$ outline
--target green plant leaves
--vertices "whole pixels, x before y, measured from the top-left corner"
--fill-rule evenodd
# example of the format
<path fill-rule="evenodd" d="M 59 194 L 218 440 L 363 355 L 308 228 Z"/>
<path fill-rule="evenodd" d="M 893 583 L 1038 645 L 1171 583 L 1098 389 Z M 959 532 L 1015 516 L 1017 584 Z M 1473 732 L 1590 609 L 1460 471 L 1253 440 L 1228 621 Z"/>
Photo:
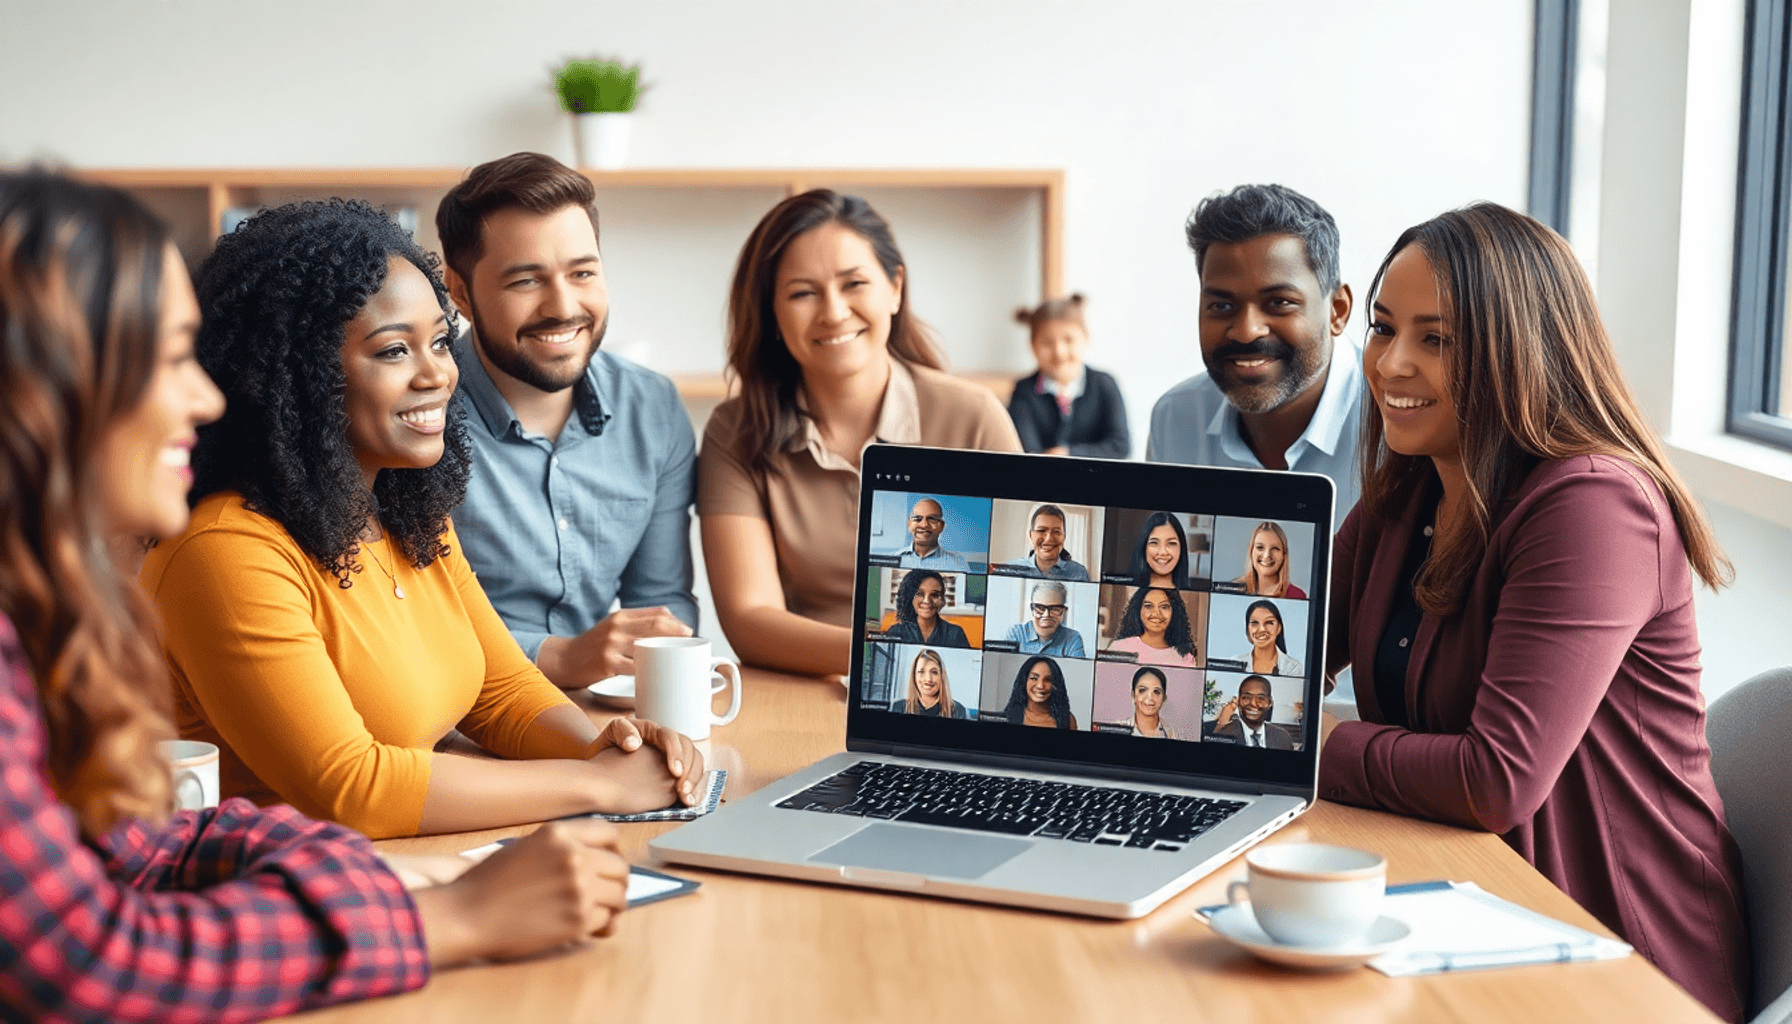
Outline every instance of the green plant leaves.
<path fill-rule="evenodd" d="M 553 84 L 563 109 L 572 113 L 621 112 L 632 111 L 646 87 L 640 83 L 640 65 L 626 65 L 617 60 L 592 57 L 570 59 L 561 67 L 552 71 Z"/>

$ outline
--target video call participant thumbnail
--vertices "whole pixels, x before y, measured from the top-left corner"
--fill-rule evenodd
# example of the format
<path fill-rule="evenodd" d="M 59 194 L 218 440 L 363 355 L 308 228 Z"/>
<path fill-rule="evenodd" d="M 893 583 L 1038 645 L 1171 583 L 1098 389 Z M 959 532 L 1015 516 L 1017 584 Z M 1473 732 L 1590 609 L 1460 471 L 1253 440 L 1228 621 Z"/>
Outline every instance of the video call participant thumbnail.
<path fill-rule="evenodd" d="M 1242 596 L 1215 594 L 1211 597 L 1208 640 L 1221 645 L 1218 652 L 1209 656 L 1207 667 L 1278 676 L 1299 676 L 1304 674 L 1304 662 L 1290 651 L 1304 651 L 1306 647 L 1309 607 L 1306 602 L 1255 600 Z M 1242 624 L 1245 643 L 1235 647 L 1223 638 Z"/>
<path fill-rule="evenodd" d="M 1203 729 L 1205 741 L 1222 742 L 1264 749 L 1291 751 L 1297 749 L 1296 740 L 1287 728 L 1269 721 L 1274 705 L 1272 680 L 1260 675 L 1250 675 L 1240 683 L 1236 695 L 1220 708 L 1217 718 Z"/>
<path fill-rule="evenodd" d="M 891 553 L 900 557 L 900 566 L 904 568 L 928 568 L 947 571 L 969 571 L 969 562 L 961 555 L 942 547 L 939 540 L 946 527 L 946 519 L 943 505 L 934 498 L 922 498 L 913 505 L 908 516 L 909 543 Z"/>
<path fill-rule="evenodd" d="M 911 661 L 905 698 L 891 702 L 890 711 L 915 715 L 961 719 L 969 717 L 963 705 L 952 698 L 948 671 L 940 654 L 930 649 L 921 649 Z"/>
<path fill-rule="evenodd" d="M 896 598 L 896 620 L 884 633 L 884 639 L 907 643 L 964 648 L 973 646 L 964 629 L 941 615 L 946 603 L 946 580 L 941 574 L 930 569 L 916 569 L 903 573 Z"/>
<path fill-rule="evenodd" d="M 1199 672 L 1154 666 L 1134 666 L 1118 663 L 1101 663 L 1096 666 L 1094 700 L 1095 731 L 1144 737 L 1194 741 L 1200 738 L 1203 677 Z"/>
<path fill-rule="evenodd" d="M 1057 581 L 1045 580 L 1033 584 L 1029 589 L 1028 611 L 1031 620 L 1014 623 L 1003 638 L 1023 653 L 1042 654 L 1079 658 L 1086 656 L 1082 636 L 1077 630 L 1065 624 L 1071 612 L 1069 587 Z"/>
<path fill-rule="evenodd" d="M 1304 590 L 1290 582 L 1290 551 L 1288 535 L 1280 524 L 1266 521 L 1258 524 L 1253 530 L 1251 539 L 1246 549 L 1244 574 L 1232 581 L 1243 586 L 1245 594 L 1303 599 L 1307 596 Z"/>
<path fill-rule="evenodd" d="M 1201 661 L 1195 619 L 1191 617 L 1188 605 L 1191 598 L 1204 605 L 1204 594 L 1187 594 L 1163 587 L 1141 587 L 1132 592 L 1120 616 L 1114 639 L 1107 644 L 1105 651 L 1132 655 L 1135 662 L 1199 668 Z"/>
<path fill-rule="evenodd" d="M 1085 565 L 1075 560 L 1066 549 L 1066 512 L 1060 506 L 1048 503 L 1035 506 L 1028 517 L 1026 530 L 1027 550 L 1025 556 L 1000 563 L 999 568 L 1010 574 L 1043 577 L 1050 579 L 1084 582 L 1091 578 Z"/>
<path fill-rule="evenodd" d="M 1004 713 L 1005 720 L 1012 724 L 1074 730 L 1078 728 L 1077 719 L 1071 709 L 1068 689 L 1062 668 L 1050 657 L 1034 656 L 1022 663 L 1014 678 Z"/>

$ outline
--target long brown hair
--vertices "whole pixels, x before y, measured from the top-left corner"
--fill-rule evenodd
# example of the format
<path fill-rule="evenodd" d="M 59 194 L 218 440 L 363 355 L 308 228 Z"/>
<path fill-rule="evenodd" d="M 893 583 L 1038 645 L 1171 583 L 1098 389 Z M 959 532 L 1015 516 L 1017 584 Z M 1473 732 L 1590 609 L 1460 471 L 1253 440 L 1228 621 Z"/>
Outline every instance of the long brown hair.
<path fill-rule="evenodd" d="M 1468 490 L 1461 514 L 1434 538 L 1434 549 L 1415 581 L 1415 595 L 1426 612 L 1448 616 L 1458 609 L 1491 535 L 1494 512 L 1539 461 L 1598 454 L 1621 458 L 1649 474 L 1667 498 L 1694 572 L 1713 590 L 1734 577 L 1701 509 L 1675 471 L 1622 376 L 1586 276 L 1565 240 L 1537 220 L 1493 203 L 1480 203 L 1433 218 L 1402 233 L 1377 271 L 1369 294 L 1374 297 L 1393 258 L 1410 245 L 1418 245 L 1436 275 L 1451 343 L 1445 350 Z M 1429 486 L 1434 469 L 1429 458 L 1400 455 L 1386 446 L 1380 414 L 1363 416 L 1362 504 L 1383 518 L 1398 515 L 1416 488 Z"/>
<path fill-rule="evenodd" d="M 131 197 L 111 187 L 74 181 L 39 169 L 0 175 L 0 612 L 11 618 L 21 638 L 47 722 L 49 777 L 59 797 L 72 808 L 85 835 L 97 837 L 126 817 L 163 818 L 170 807 L 169 774 L 154 743 L 170 735 L 166 670 L 156 645 L 152 613 L 135 580 L 116 573 L 107 554 L 107 527 L 95 478 L 95 450 L 112 425 L 141 401 L 155 366 L 167 229 Z"/>
<path fill-rule="evenodd" d="M 776 274 L 789 245 L 798 237 L 827 223 L 839 223 L 866 240 L 885 274 L 893 281 L 905 264 L 887 223 L 864 199 L 818 188 L 783 200 L 762 218 L 743 246 L 734 275 L 728 303 L 728 373 L 740 386 L 740 429 L 749 467 L 759 471 L 769 470 L 771 457 L 800 432 L 804 412 L 797 407 L 796 396 L 802 370 L 781 339 L 773 308 Z M 891 320 L 887 351 L 906 362 L 938 370 L 944 364 L 930 330 L 910 312 L 905 273 L 898 310 Z"/>
<path fill-rule="evenodd" d="M 904 711 L 909 714 L 920 714 L 923 707 L 917 681 L 920 664 L 923 659 L 933 662 L 938 667 L 941 683 L 938 703 L 941 718 L 952 718 L 953 699 L 950 694 L 950 688 L 947 670 L 940 655 L 932 649 L 921 649 L 911 663 Z"/>

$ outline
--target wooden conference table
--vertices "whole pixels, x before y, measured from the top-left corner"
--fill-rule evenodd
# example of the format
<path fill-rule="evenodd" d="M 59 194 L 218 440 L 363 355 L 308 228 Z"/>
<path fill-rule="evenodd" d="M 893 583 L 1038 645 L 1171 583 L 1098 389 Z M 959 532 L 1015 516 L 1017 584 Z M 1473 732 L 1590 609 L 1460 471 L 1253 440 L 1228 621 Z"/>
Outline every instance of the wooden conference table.
<path fill-rule="evenodd" d="M 1619 1020 L 1628 1022 L 1716 1020 L 1643 958 L 1392 979 L 1364 968 L 1330 976 L 1294 973 L 1261 963 L 1212 933 L 1190 910 L 1223 901 L 1225 884 L 1244 873 L 1240 858 L 1143 919 L 1115 922 L 675 867 L 668 870 L 703 882 L 698 893 L 625 913 L 616 937 L 529 961 L 442 971 L 419 993 L 314 1012 L 304 1020 L 405 1022 L 594 1021 L 650 1022 L 1053 1021 L 1299 1022 Z M 1389 883 L 1437 879 L 1472 880 L 1498 895 L 1581 927 L 1610 934 L 1495 836 L 1322 802 L 1266 842 L 1325 841 L 1374 849 L 1389 858 Z M 730 770 L 728 793 L 744 795 L 843 747 L 845 692 L 838 684 L 749 669 L 741 715 L 704 744 L 710 765 Z M 379 843 L 386 852 L 453 853 L 531 830 L 530 826 Z M 623 824 L 623 851 L 631 862 L 658 867 L 646 850 L 649 840 L 675 824 Z M 599 722 L 611 715 L 586 704 Z"/>

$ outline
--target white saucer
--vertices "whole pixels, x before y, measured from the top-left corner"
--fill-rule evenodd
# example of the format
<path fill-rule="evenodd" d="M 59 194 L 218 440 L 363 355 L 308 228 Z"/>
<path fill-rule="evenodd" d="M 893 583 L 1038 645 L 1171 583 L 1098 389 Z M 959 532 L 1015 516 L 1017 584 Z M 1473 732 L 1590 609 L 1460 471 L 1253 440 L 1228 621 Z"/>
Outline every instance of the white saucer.
<path fill-rule="evenodd" d="M 589 685 L 586 689 L 595 696 L 599 703 L 621 709 L 631 709 L 635 707 L 635 678 L 631 675 L 616 675 Z M 728 685 L 725 681 L 711 681 L 711 694 L 718 693 Z"/>
<path fill-rule="evenodd" d="M 1373 924 L 1366 935 L 1341 946 L 1319 948 L 1296 946 L 1279 943 L 1264 932 L 1247 907 L 1227 906 L 1213 913 L 1208 922 L 1212 930 L 1227 940 L 1270 962 L 1289 967 L 1320 971 L 1337 971 L 1362 966 L 1388 950 L 1411 934 L 1411 928 L 1400 920 L 1384 915 Z"/>
<path fill-rule="evenodd" d="M 632 709 L 635 705 L 635 678 L 631 675 L 616 675 L 589 685 L 586 689 L 595 696 L 599 703 L 622 709 Z"/>

